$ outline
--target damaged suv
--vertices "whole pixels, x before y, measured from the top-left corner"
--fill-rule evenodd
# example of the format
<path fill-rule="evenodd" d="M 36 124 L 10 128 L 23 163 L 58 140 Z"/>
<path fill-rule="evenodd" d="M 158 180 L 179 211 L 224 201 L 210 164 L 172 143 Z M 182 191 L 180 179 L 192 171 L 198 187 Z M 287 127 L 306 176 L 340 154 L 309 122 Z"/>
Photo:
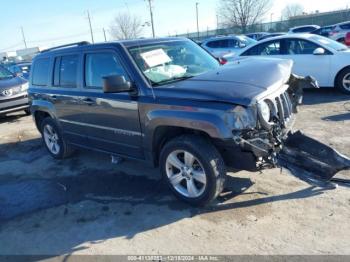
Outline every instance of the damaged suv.
<path fill-rule="evenodd" d="M 308 168 L 312 162 L 322 171 L 314 173 L 323 181 L 327 181 L 339 171 L 350 167 L 350 160 L 332 149 L 299 133 L 290 133 L 298 103 L 302 102 L 302 88 L 318 85 L 312 78 L 301 78 L 291 74 L 292 61 L 254 58 L 223 66 L 211 55 L 190 40 L 179 38 L 154 39 L 132 40 L 91 45 L 85 42 L 54 48 L 41 53 L 33 60 L 32 75 L 29 92 L 32 113 L 47 150 L 54 158 L 61 159 L 70 155 L 75 146 L 107 153 L 115 157 L 142 160 L 159 167 L 166 182 L 177 197 L 194 205 L 206 205 L 218 196 L 223 189 L 226 173 L 229 167 L 249 170 L 268 167 L 283 166 L 295 171 L 301 170 L 311 174 L 315 169 Z"/>

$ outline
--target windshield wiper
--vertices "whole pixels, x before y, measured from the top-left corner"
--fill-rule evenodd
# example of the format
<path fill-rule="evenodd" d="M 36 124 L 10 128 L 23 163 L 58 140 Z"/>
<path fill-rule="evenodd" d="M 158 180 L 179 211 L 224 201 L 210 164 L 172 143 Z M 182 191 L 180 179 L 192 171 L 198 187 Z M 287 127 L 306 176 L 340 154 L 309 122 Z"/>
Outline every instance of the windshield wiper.
<path fill-rule="evenodd" d="M 195 76 L 180 76 L 182 77 L 177 77 L 169 79 L 154 83 L 153 86 L 158 86 L 171 83 L 175 82 L 189 79 Z"/>

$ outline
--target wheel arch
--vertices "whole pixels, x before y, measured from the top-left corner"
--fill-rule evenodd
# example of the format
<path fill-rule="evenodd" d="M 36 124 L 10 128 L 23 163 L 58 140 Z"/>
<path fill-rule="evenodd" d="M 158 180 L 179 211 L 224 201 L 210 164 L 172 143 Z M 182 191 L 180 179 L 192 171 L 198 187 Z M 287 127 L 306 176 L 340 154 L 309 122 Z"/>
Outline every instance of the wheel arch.
<path fill-rule="evenodd" d="M 346 66 L 339 70 L 335 77 L 334 82 L 334 87 L 337 87 L 337 84 L 338 78 L 343 71 L 346 70 L 350 70 L 350 65 L 349 65 L 347 66 Z"/>
<path fill-rule="evenodd" d="M 198 130 L 184 127 L 174 126 L 159 126 L 154 130 L 153 134 L 152 143 L 152 150 L 151 150 L 153 158 L 153 165 L 158 167 L 159 163 L 159 156 L 162 149 L 166 143 L 175 138 L 185 134 L 190 135 L 190 134 L 195 135 L 197 135 L 204 138 L 208 140 L 212 140 L 209 134 L 201 130 Z"/>

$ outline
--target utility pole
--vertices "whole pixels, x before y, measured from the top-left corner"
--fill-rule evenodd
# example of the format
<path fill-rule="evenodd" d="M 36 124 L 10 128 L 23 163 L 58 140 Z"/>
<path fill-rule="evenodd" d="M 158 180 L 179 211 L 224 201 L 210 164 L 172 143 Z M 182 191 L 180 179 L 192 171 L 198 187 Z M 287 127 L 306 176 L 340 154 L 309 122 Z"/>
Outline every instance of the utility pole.
<path fill-rule="evenodd" d="M 24 44 L 24 45 L 27 50 L 27 45 L 26 41 L 23 27 L 21 25 L 21 31 L 22 37 Z"/>
<path fill-rule="evenodd" d="M 199 16 L 198 7 L 199 3 L 197 1 L 196 4 L 196 14 L 197 28 L 197 37 L 198 39 L 196 40 L 199 40 Z"/>
<path fill-rule="evenodd" d="M 152 1 L 154 0 L 147 0 L 149 5 L 150 15 L 151 19 L 152 33 L 153 38 L 155 38 L 155 34 L 154 23 L 153 14 L 153 10 Z"/>
<path fill-rule="evenodd" d="M 89 23 L 91 37 L 92 43 L 94 43 L 94 39 L 92 27 L 90 14 L 88 10 L 87 12 L 87 16 Z"/>
<path fill-rule="evenodd" d="M 107 40 L 105 28 L 103 28 L 103 31 L 105 42 L 107 42 Z"/>

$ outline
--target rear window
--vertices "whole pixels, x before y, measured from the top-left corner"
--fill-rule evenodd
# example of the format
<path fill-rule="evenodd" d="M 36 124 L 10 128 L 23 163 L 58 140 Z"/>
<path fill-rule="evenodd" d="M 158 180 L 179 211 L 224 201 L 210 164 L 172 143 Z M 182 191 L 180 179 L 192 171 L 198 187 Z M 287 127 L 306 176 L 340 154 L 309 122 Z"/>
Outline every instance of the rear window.
<path fill-rule="evenodd" d="M 42 58 L 44 59 L 39 59 L 35 62 L 33 70 L 32 83 L 33 85 L 42 86 L 47 86 L 48 84 L 48 80 L 49 68 L 50 60 L 47 58 Z"/>
<path fill-rule="evenodd" d="M 310 32 L 315 30 L 317 28 L 311 27 L 305 27 L 301 28 L 298 28 L 293 30 L 293 32 L 298 33 L 305 33 Z"/>
<path fill-rule="evenodd" d="M 225 48 L 229 47 L 229 43 L 228 40 L 224 39 L 226 40 L 218 40 L 212 41 L 207 43 L 207 46 L 211 48 Z"/>

